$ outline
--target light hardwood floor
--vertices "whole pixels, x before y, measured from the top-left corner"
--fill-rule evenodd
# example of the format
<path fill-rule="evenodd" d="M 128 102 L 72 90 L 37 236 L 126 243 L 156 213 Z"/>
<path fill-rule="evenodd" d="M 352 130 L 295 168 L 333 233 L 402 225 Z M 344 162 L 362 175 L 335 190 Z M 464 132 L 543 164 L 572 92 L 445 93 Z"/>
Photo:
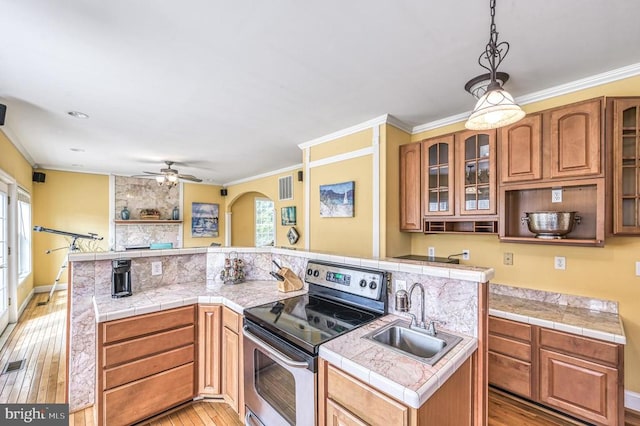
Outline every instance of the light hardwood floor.
<path fill-rule="evenodd" d="M 57 291 L 48 305 L 38 306 L 38 302 L 46 300 L 47 294 L 36 294 L 16 325 L 10 327 L 0 338 L 0 369 L 4 369 L 5 365 L 9 362 L 25 359 L 25 367 L 21 370 L 0 375 L 0 403 L 27 403 L 64 402 L 65 394 L 65 349 L 66 291 Z M 532 405 L 516 401 L 492 390 L 489 394 L 489 426 L 564 426 L 582 424 Z M 205 400 L 186 404 L 160 416 L 140 424 L 146 426 L 192 425 L 225 426 L 243 425 L 235 413 L 225 402 L 213 402 Z M 70 414 L 69 424 L 76 426 L 94 426 L 93 407 Z M 627 411 L 625 421 L 626 426 L 640 426 L 640 414 Z"/>

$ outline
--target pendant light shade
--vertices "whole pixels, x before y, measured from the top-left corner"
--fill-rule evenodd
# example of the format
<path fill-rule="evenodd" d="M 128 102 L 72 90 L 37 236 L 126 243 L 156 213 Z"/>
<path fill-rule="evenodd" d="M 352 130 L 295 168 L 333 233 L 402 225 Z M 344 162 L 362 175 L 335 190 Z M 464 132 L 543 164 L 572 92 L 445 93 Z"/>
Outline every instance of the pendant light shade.
<path fill-rule="evenodd" d="M 472 130 L 484 130 L 497 128 L 509 125 L 518 121 L 524 117 L 525 113 L 515 102 L 512 96 L 503 89 L 499 88 L 487 92 L 478 100 L 472 113 L 465 124 L 466 128 Z"/>
<path fill-rule="evenodd" d="M 490 79 L 485 92 L 478 100 L 473 111 L 465 124 L 466 128 L 472 130 L 484 130 L 497 128 L 509 125 L 518 121 L 524 117 L 525 113 L 515 102 L 513 97 L 501 87 L 508 78 L 508 74 L 498 72 L 498 67 L 506 56 L 509 50 L 509 43 L 505 41 L 498 43 L 498 34 L 495 23 L 495 12 L 496 0 L 490 0 L 490 12 L 491 20 L 489 41 L 478 59 L 478 64 L 490 73 L 472 79 L 465 85 L 465 89 L 476 96 L 480 93 L 475 89 L 488 75 Z"/>

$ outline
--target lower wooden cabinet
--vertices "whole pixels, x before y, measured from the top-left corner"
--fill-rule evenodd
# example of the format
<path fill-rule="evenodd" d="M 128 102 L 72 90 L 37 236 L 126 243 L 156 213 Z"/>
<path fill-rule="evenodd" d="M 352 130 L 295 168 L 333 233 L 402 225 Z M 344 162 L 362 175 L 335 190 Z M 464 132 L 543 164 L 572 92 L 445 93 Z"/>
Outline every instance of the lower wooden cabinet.
<path fill-rule="evenodd" d="M 471 359 L 467 360 L 428 401 L 418 409 L 412 408 L 351 376 L 328 362 L 320 358 L 319 377 L 319 414 L 318 419 L 320 424 L 347 426 L 375 425 L 386 426 L 449 425 L 472 425 L 472 376 Z"/>
<path fill-rule="evenodd" d="M 598 340 L 559 331 L 503 319 L 490 317 L 489 326 L 489 383 L 503 389 L 598 425 L 620 425 L 624 418 L 623 383 L 623 345 Z M 527 353 L 527 336 L 531 336 L 529 348 Z"/>
<path fill-rule="evenodd" d="M 97 390 L 96 402 L 98 411 L 98 424 L 112 426 L 133 424 L 193 398 L 196 390 L 196 378 L 195 305 L 102 323 L 97 326 L 98 341 Z"/>
<path fill-rule="evenodd" d="M 236 412 L 241 413 L 244 404 L 241 400 L 241 388 L 243 381 L 242 375 L 244 370 L 241 367 L 242 352 L 241 347 L 242 337 L 240 333 L 241 327 L 242 317 L 228 308 L 223 307 L 222 348 L 222 392 L 225 400 Z"/>
<path fill-rule="evenodd" d="M 221 338 L 221 318 L 222 306 L 199 305 L 198 308 L 198 362 L 199 366 L 198 377 L 198 394 L 202 396 L 219 396 L 221 393 L 221 354 L 220 350 Z"/>

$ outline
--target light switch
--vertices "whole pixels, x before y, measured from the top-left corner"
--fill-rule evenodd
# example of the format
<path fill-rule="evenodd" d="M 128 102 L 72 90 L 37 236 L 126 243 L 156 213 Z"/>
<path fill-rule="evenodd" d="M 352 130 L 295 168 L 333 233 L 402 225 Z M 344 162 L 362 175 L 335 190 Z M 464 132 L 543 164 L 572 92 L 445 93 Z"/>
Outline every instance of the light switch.
<path fill-rule="evenodd" d="M 635 274 L 636 276 L 640 276 L 640 262 L 636 261 L 638 262 L 635 262 Z"/>
<path fill-rule="evenodd" d="M 162 274 L 162 262 L 158 261 L 156 262 L 152 262 L 151 265 L 151 272 L 153 276 Z"/>

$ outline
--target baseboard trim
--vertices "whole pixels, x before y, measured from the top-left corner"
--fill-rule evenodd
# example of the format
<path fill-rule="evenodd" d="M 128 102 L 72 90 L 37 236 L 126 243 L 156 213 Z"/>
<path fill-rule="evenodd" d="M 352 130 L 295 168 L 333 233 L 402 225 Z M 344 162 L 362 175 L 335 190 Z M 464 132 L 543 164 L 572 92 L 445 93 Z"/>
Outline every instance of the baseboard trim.
<path fill-rule="evenodd" d="M 52 285 L 44 285 L 40 286 L 35 286 L 34 288 L 34 292 L 37 293 L 47 293 L 51 291 Z M 56 285 L 56 291 L 68 290 L 67 289 L 67 283 L 61 283 Z"/>
<path fill-rule="evenodd" d="M 18 321 L 29 303 L 33 297 L 35 290 L 33 287 L 19 308 L 17 315 L 18 317 Z"/>
<path fill-rule="evenodd" d="M 624 394 L 625 400 L 625 408 L 630 409 L 637 412 L 640 412 L 640 393 L 633 392 L 628 390 L 625 390 Z"/>

